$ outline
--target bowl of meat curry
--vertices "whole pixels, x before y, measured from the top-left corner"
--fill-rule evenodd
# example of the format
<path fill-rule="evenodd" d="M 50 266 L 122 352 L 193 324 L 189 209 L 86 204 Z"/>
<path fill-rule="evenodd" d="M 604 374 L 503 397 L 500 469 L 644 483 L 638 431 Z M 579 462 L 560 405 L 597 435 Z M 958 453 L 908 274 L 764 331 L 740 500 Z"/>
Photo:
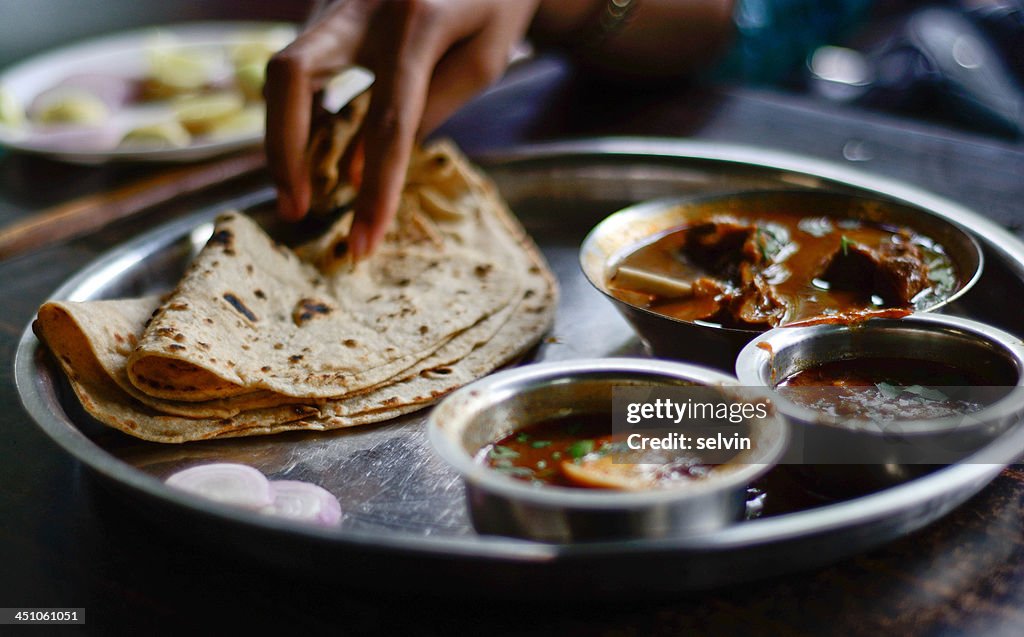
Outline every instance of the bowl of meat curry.
<path fill-rule="evenodd" d="M 591 231 L 580 248 L 581 268 L 591 283 L 617 306 L 655 356 L 688 360 L 730 370 L 740 349 L 757 335 L 775 327 L 834 323 L 855 323 L 874 318 L 898 318 L 916 312 L 935 311 L 964 295 L 980 277 L 984 258 L 976 240 L 959 225 L 935 212 L 887 199 L 816 190 L 774 190 L 655 200 L 635 205 L 608 216 Z"/>

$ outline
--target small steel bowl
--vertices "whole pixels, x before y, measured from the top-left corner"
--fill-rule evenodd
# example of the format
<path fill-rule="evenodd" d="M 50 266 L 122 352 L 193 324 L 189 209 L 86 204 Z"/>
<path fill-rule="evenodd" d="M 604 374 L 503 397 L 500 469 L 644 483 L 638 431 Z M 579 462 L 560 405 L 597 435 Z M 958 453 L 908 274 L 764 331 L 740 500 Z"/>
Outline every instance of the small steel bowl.
<path fill-rule="evenodd" d="M 987 380 L 993 387 L 981 391 L 995 392 L 989 405 L 964 417 L 895 421 L 881 425 L 861 420 L 843 421 L 775 395 L 776 408 L 792 425 L 790 447 L 783 461 L 805 476 L 810 489 L 827 496 L 845 496 L 894 485 L 936 469 L 936 465 L 953 463 L 990 443 L 1024 418 L 1024 343 L 1015 336 L 979 322 L 952 316 L 919 313 L 898 320 L 877 319 L 854 325 L 822 325 L 774 329 L 760 335 L 743 348 L 736 362 L 736 375 L 743 386 L 774 388 L 790 375 L 827 362 L 865 358 L 903 358 L 928 363 L 945 363 Z"/>
<path fill-rule="evenodd" d="M 714 214 L 755 215 L 761 212 L 784 210 L 792 213 L 850 219 L 907 227 L 936 241 L 947 251 L 959 274 L 958 288 L 947 298 L 919 311 L 932 311 L 956 300 L 968 291 L 982 275 L 983 257 L 979 244 L 970 234 L 938 213 L 893 201 L 825 191 L 807 190 L 773 190 L 654 200 L 626 208 L 609 216 L 592 229 L 581 246 L 580 259 L 582 270 L 593 286 L 606 295 L 637 332 L 655 356 L 684 360 L 731 371 L 741 348 L 763 331 L 723 327 L 712 323 L 684 321 L 624 302 L 611 294 L 606 285 L 611 270 L 632 248 L 656 235 Z"/>
<path fill-rule="evenodd" d="M 640 385 L 689 386 L 736 386 L 736 380 L 719 372 L 681 363 L 625 358 L 549 363 L 526 366 L 494 374 L 457 391 L 442 401 L 429 416 L 428 436 L 436 452 L 463 477 L 471 519 L 477 532 L 555 542 L 634 538 L 654 538 L 712 531 L 738 520 L 744 509 L 746 486 L 768 470 L 784 452 L 787 436 L 786 421 L 772 413 L 751 430 L 752 451 L 743 453 L 743 463 L 723 465 L 703 479 L 678 487 L 629 492 L 552 486 L 535 486 L 505 475 L 474 460 L 480 449 L 511 433 L 539 422 L 578 413 L 612 413 L 612 389 L 617 386 Z"/>

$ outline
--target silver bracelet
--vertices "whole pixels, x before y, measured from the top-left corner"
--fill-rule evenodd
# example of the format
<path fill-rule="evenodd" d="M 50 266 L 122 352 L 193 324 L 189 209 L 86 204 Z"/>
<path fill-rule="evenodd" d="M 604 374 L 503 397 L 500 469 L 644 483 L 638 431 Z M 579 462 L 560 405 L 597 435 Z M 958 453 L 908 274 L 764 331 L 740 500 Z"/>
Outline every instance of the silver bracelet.
<path fill-rule="evenodd" d="M 585 33 L 580 39 L 580 48 L 584 50 L 595 50 L 599 48 L 610 38 L 622 30 L 628 23 L 633 13 L 642 0 L 605 0 L 602 8 Z"/>

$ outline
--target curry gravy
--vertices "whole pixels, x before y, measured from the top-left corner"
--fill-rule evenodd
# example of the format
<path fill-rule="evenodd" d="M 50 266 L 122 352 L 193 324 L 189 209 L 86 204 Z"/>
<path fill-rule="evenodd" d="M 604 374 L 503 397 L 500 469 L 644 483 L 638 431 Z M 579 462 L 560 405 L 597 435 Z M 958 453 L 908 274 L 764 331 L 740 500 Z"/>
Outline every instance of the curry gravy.
<path fill-rule="evenodd" d="M 607 283 L 610 293 L 618 299 L 680 320 L 716 323 L 729 327 L 760 329 L 821 317 L 851 317 L 897 307 L 910 311 L 931 305 L 955 292 L 958 279 L 954 264 L 942 247 L 930 239 L 907 228 L 890 227 L 856 220 L 777 213 L 760 213 L 755 217 L 712 217 L 668 230 L 633 248 L 617 262 Z M 838 289 L 822 276 L 832 260 L 850 251 L 852 246 L 868 251 L 901 248 L 918 256 L 928 276 L 924 288 L 906 303 L 887 301 L 869 289 Z M 736 269 L 746 269 L 744 281 L 734 272 L 698 263 L 687 250 L 691 232 L 702 224 L 724 218 L 730 222 L 757 228 L 751 235 L 757 253 L 738 256 Z M 723 299 L 743 296 L 752 276 L 757 278 L 761 295 L 767 291 L 779 306 L 763 325 L 751 324 L 737 312 L 723 311 Z M 675 298 L 630 286 L 618 272 L 625 267 L 693 283 L 694 294 Z M 708 282 L 721 286 L 710 293 L 700 293 L 700 286 Z"/>

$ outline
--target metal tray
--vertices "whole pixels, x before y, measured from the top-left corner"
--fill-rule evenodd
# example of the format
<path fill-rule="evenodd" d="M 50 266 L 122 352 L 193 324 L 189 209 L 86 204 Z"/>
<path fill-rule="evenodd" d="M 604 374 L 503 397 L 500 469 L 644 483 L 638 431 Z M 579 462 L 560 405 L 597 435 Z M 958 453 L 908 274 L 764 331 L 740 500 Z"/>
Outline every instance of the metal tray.
<path fill-rule="evenodd" d="M 16 383 L 24 404 L 43 431 L 162 526 L 178 529 L 188 538 L 270 564 L 325 573 L 338 585 L 445 595 L 547 597 L 647 596 L 719 586 L 829 563 L 912 532 L 943 516 L 989 483 L 1004 465 L 969 463 L 948 467 L 901 485 L 840 502 L 814 501 L 778 471 L 762 484 L 764 514 L 710 535 L 675 539 L 555 545 L 476 535 L 469 524 L 458 478 L 431 453 L 424 435 L 425 410 L 382 425 L 325 433 L 299 433 L 168 446 L 138 441 L 101 426 L 83 413 L 55 364 L 27 328 L 16 352 Z M 979 284 L 950 310 L 985 320 L 1018 334 L 1022 326 L 1006 324 L 1015 318 L 984 311 L 992 297 L 1024 296 L 1024 243 L 976 213 L 920 190 L 815 160 L 742 147 L 680 141 L 615 139 L 526 147 L 497 156 L 479 158 L 543 250 L 561 281 L 563 296 L 554 331 L 530 358 L 542 362 L 599 356 L 646 355 L 635 335 L 606 300 L 584 280 L 577 263 L 578 245 L 587 231 L 607 214 L 629 203 L 662 196 L 784 186 L 837 189 L 887 196 L 924 207 L 972 230 L 985 246 L 986 270 Z M 99 258 L 55 292 L 54 297 L 79 300 L 138 295 L 170 288 L 210 232 L 209 220 L 222 209 L 265 209 L 274 193 L 267 188 L 156 229 Z M 323 530 L 226 507 L 166 488 L 160 479 L 183 466 L 212 459 L 253 464 L 272 477 L 314 481 L 339 496 L 345 515 L 340 528 Z M 985 461 L 1009 463 L 1024 451 L 1024 428 L 1017 428 L 992 444 Z"/>

